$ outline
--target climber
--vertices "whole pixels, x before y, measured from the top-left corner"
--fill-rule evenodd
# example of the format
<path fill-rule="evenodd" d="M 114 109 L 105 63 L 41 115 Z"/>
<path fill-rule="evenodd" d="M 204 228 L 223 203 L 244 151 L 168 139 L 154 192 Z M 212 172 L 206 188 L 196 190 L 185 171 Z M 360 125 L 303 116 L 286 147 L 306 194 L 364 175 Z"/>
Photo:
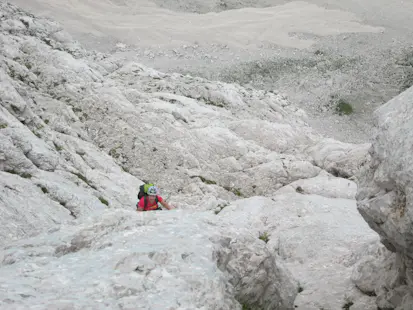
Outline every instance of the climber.
<path fill-rule="evenodd" d="M 151 185 L 147 190 L 146 193 L 147 194 L 142 196 L 137 204 L 137 211 L 146 211 L 159 210 L 163 210 L 158 206 L 158 202 L 162 204 L 162 206 L 169 210 L 173 209 L 173 207 L 169 205 L 166 201 L 164 201 L 162 197 L 158 195 L 158 190 L 155 186 Z"/>

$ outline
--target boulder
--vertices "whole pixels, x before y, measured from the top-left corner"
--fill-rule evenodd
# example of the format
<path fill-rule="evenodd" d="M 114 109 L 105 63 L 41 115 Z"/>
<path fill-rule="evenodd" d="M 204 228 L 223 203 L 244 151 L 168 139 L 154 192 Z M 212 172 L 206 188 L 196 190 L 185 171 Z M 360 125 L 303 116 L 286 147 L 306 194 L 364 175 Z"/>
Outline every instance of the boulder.
<path fill-rule="evenodd" d="M 0 291 L 0 305 L 2 309 L 24 309 L 31 308 L 46 309 L 60 307 L 83 309 L 88 308 L 111 309 L 164 309 L 241 309 L 248 305 L 256 305 L 264 309 L 293 309 L 293 302 L 296 294 L 294 281 L 289 273 L 268 250 L 261 241 L 240 230 L 230 229 L 217 222 L 214 214 L 202 212 L 188 213 L 181 211 L 136 213 L 129 211 L 106 211 L 99 216 L 92 216 L 80 223 L 60 226 L 55 232 L 20 241 L 0 252 L 0 287 L 8 289 Z"/>
<path fill-rule="evenodd" d="M 408 309 L 411 305 L 413 286 L 413 188 L 412 182 L 413 176 L 413 154 L 412 150 L 413 140 L 413 88 L 410 88 L 385 104 L 376 111 L 376 123 L 378 134 L 374 139 L 370 152 L 371 160 L 362 173 L 360 179 L 360 184 L 357 197 L 359 211 L 370 227 L 380 235 L 381 241 L 388 250 L 393 253 L 393 268 L 386 268 L 381 281 L 377 281 L 376 277 L 356 277 L 357 282 L 362 281 L 364 286 L 374 287 L 377 295 L 377 303 L 381 308 Z M 367 263 L 362 269 L 377 269 L 373 263 Z"/>

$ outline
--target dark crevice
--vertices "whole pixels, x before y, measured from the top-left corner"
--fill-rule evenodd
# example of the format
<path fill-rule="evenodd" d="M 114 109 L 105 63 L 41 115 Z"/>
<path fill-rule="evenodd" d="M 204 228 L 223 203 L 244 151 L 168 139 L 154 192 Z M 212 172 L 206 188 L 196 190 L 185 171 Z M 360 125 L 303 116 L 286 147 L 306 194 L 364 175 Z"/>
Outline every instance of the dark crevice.
<path fill-rule="evenodd" d="M 76 176 L 89 186 L 95 190 L 97 190 L 97 189 L 94 185 L 90 183 L 88 179 L 81 174 L 79 173 L 73 173 L 72 171 L 72 174 L 76 175 Z"/>
<path fill-rule="evenodd" d="M 334 168 L 332 168 L 327 171 L 336 177 L 344 178 L 345 179 L 349 179 L 351 176 L 343 171 L 338 170 L 340 169 Z"/>
<path fill-rule="evenodd" d="M 77 217 L 74 212 L 67 207 L 66 208 L 66 203 L 64 202 L 59 202 L 60 204 L 61 205 L 70 212 L 70 215 L 75 219 L 77 219 Z"/>

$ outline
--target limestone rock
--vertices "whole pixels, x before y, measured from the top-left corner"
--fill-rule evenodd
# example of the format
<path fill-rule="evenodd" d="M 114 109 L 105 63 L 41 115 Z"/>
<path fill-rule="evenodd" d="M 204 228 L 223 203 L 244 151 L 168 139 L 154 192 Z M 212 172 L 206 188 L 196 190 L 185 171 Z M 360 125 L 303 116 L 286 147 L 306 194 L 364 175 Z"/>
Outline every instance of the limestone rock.
<path fill-rule="evenodd" d="M 315 177 L 311 187 L 302 186 L 308 191 L 303 193 L 283 187 L 275 193 L 272 199 L 261 197 L 255 197 L 233 203 L 225 207 L 217 215 L 228 223 L 227 227 L 246 227 L 257 237 L 265 241 L 271 253 L 282 258 L 285 264 L 299 283 L 297 289 L 299 293 L 294 303 L 295 309 L 341 309 L 349 300 L 360 309 L 370 309 L 374 303 L 374 299 L 361 293 L 354 285 L 350 279 L 354 266 L 363 256 L 359 253 L 366 245 L 378 240 L 378 236 L 370 229 L 365 221 L 360 217 L 353 197 L 346 198 L 349 194 L 355 195 L 354 186 L 351 191 L 346 183 L 336 189 L 338 182 L 334 182 L 334 177 Z M 297 186 L 292 183 L 289 187 Z"/>
<path fill-rule="evenodd" d="M 307 151 L 312 157 L 316 165 L 324 169 L 334 175 L 348 178 L 356 176 L 361 168 L 365 165 L 369 158 L 368 155 L 368 151 L 371 145 L 367 143 L 365 144 L 353 144 L 340 142 L 332 139 L 323 139 L 323 140 L 307 149 Z"/>
<path fill-rule="evenodd" d="M 382 242 L 389 251 L 396 253 L 394 267 L 383 276 L 384 279 L 393 278 L 391 281 L 383 280 L 382 286 L 386 288 L 377 292 L 377 304 L 383 308 L 408 309 L 413 289 L 413 242 L 413 193 L 413 187 L 411 183 L 413 176 L 413 155 L 411 148 L 413 141 L 413 89 L 412 87 L 384 105 L 376 111 L 376 124 L 378 128 L 378 133 L 374 140 L 370 152 L 371 160 L 361 177 L 359 190 L 357 196 L 359 210 L 361 214 L 368 223 L 380 236 Z M 393 276 L 396 269 L 397 277 Z M 378 280 L 374 278 L 370 281 Z"/>
<path fill-rule="evenodd" d="M 0 289 L 0 305 L 2 309 L 21 309 L 31 307 L 47 308 L 59 306 L 81 308 L 132 309 L 174 309 L 182 308 L 212 309 L 242 309 L 241 305 L 233 296 L 242 296 L 242 303 L 259 303 L 266 309 L 291 309 L 295 294 L 291 289 L 294 285 L 289 273 L 284 270 L 258 239 L 245 237 L 240 240 L 238 236 L 241 231 L 229 230 L 214 220 L 215 215 L 200 212 L 187 214 L 181 211 L 142 213 L 118 210 L 105 212 L 98 216 L 91 217 L 79 225 L 63 225 L 56 232 L 21 241 L 0 252 L 0 287 L 8 287 L 7 291 Z M 64 301 L 60 298 L 61 294 L 65 295 Z"/>
<path fill-rule="evenodd" d="M 320 137 L 306 123 L 305 113 L 278 94 L 176 74 L 166 74 L 136 63 L 124 63 L 107 55 L 85 51 L 66 34 L 55 22 L 30 15 L 9 4 L 0 2 L 0 47 L 0 234 L 3 248 L 0 252 L 0 305 L 1 309 L 56 308 L 149 309 L 241 309 L 241 304 L 269 309 L 339 309 L 349 297 L 359 309 L 370 307 L 370 299 L 357 290 L 350 280 L 351 269 L 359 259 L 359 249 L 377 238 L 356 211 L 354 199 L 354 182 L 331 175 L 352 176 L 363 163 L 367 146 L 347 145 Z M 181 209 L 169 212 L 135 213 L 136 195 L 142 178 L 160 185 L 161 194 Z M 31 205 L 22 209 L 22 201 Z"/>

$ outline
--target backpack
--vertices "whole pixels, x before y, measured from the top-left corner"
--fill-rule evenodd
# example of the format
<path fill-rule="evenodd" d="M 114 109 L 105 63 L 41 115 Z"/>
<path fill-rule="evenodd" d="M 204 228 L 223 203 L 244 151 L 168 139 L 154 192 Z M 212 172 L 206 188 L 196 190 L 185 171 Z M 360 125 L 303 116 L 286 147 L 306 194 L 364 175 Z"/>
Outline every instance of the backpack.
<path fill-rule="evenodd" d="M 144 184 L 140 186 L 138 196 L 139 201 L 143 196 L 147 196 L 147 191 L 149 188 L 150 187 L 155 185 L 151 183 L 144 183 Z"/>
<path fill-rule="evenodd" d="M 149 187 L 154 186 L 154 184 L 145 182 L 144 184 L 139 187 L 138 199 L 137 206 L 141 198 L 144 197 L 144 210 L 146 209 L 147 205 L 147 189 L 148 191 Z M 156 203 L 157 205 L 159 201 L 157 195 L 155 199 Z"/>

